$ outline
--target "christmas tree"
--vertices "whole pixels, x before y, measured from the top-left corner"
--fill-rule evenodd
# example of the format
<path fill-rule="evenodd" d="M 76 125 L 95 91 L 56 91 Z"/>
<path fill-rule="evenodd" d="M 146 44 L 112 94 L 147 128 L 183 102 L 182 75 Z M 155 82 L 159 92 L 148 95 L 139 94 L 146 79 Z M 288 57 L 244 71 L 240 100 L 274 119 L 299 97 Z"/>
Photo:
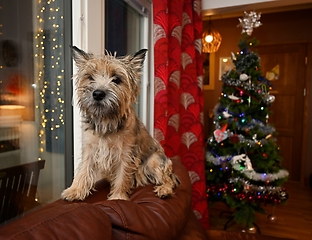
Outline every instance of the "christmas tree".
<path fill-rule="evenodd" d="M 268 123 L 270 112 L 270 106 L 276 98 L 269 93 L 272 88 L 271 82 L 261 75 L 260 58 L 253 49 L 258 43 L 256 39 L 250 36 L 254 28 L 260 26 L 260 14 L 253 12 L 245 13 L 244 18 L 239 20 L 242 30 L 238 53 L 232 53 L 232 60 L 234 67 L 222 76 L 223 85 L 222 92 L 214 112 L 214 119 L 215 129 L 212 136 L 208 140 L 206 161 L 207 191 L 209 202 L 221 201 L 228 205 L 228 207 L 234 210 L 233 219 L 245 227 L 252 227 L 256 217 L 256 212 L 265 213 L 263 206 L 267 204 L 276 205 L 287 200 L 288 195 L 282 185 L 288 176 L 288 172 L 281 167 L 281 159 L 275 137 L 277 133 L 272 125 Z"/>

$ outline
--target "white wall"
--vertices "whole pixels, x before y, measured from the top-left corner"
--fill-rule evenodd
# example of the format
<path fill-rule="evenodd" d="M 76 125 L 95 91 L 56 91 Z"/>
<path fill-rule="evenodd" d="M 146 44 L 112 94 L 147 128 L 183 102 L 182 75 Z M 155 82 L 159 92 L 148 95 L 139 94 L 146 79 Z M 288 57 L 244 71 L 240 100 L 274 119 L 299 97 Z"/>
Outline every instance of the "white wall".
<path fill-rule="evenodd" d="M 80 0 L 76 1 L 73 1 L 73 5 L 72 9 L 73 13 L 73 45 L 84 50 L 88 52 L 99 53 L 104 52 L 104 28 L 105 0 Z M 76 92 L 74 91 L 74 95 L 73 100 L 74 138 L 74 168 L 76 168 L 81 158 L 81 145 L 82 147 L 81 141 L 83 132 L 81 126 L 81 118 L 79 110 L 76 103 Z M 76 67 L 74 63 L 73 73 L 76 74 Z M 75 90 L 74 82 L 73 80 L 73 87 Z"/>
<path fill-rule="evenodd" d="M 245 11 L 257 11 L 266 10 L 266 11 L 279 8 L 285 8 L 296 5 L 308 4 L 312 3 L 312 0 L 217 0 L 219 1 L 213 0 L 202 0 L 202 9 L 203 17 L 215 15 L 220 15 L 223 17 L 230 14 L 237 13 L 241 14 Z"/>
<path fill-rule="evenodd" d="M 221 8 L 238 6 L 243 5 L 259 3 L 268 2 L 272 2 L 276 0 L 230 0 L 232 1 L 226 0 L 217 0 L 219 1 L 213 0 L 202 0 L 202 8 L 203 10 L 216 9 Z"/>

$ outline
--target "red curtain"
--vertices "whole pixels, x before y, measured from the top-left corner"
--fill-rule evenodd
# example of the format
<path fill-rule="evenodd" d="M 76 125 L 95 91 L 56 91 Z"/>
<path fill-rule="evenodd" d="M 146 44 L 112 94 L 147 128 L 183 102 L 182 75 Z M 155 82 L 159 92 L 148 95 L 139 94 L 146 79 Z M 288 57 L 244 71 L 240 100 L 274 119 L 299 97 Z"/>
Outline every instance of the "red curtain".
<path fill-rule="evenodd" d="M 153 1 L 154 25 L 155 81 L 155 116 L 154 120 L 155 124 L 155 138 L 162 144 L 168 157 L 180 159 L 186 168 L 188 169 L 193 188 L 192 199 L 192 207 L 197 217 L 205 228 L 209 228 L 208 213 L 208 207 L 206 193 L 204 161 L 203 118 L 203 96 L 201 44 L 202 25 L 201 10 L 201 0 L 159 0 Z"/>

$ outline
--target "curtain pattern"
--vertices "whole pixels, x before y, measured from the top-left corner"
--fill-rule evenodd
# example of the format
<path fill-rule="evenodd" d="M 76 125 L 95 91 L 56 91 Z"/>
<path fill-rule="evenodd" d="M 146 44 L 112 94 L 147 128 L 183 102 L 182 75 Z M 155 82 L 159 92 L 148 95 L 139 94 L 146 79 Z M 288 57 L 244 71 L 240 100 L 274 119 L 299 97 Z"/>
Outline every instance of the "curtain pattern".
<path fill-rule="evenodd" d="M 203 94 L 201 44 L 202 25 L 201 10 L 201 0 L 158 0 L 153 2 L 154 20 L 154 43 L 155 65 L 155 110 L 154 125 L 155 129 L 154 136 L 163 146 L 168 157 L 180 159 L 189 172 L 193 190 L 192 197 L 192 207 L 197 217 L 205 228 L 209 228 L 208 215 L 208 208 L 206 192 L 204 161 L 203 118 Z"/>

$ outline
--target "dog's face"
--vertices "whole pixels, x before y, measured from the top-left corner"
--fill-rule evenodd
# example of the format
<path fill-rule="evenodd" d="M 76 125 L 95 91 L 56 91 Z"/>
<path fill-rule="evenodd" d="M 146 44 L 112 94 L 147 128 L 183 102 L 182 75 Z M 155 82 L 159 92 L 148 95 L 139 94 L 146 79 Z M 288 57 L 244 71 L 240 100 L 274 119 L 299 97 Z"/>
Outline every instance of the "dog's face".
<path fill-rule="evenodd" d="M 92 125 L 106 124 L 115 122 L 116 127 L 120 123 L 123 118 L 127 118 L 130 110 L 139 93 L 140 83 L 140 74 L 147 49 L 143 49 L 134 54 L 121 57 L 116 57 L 109 54 L 98 56 L 84 52 L 76 47 L 72 47 L 73 57 L 76 63 L 78 70 L 76 77 L 76 83 L 78 99 L 78 104 L 88 123 Z M 91 126 L 94 130 L 98 127 L 95 126 Z"/>

